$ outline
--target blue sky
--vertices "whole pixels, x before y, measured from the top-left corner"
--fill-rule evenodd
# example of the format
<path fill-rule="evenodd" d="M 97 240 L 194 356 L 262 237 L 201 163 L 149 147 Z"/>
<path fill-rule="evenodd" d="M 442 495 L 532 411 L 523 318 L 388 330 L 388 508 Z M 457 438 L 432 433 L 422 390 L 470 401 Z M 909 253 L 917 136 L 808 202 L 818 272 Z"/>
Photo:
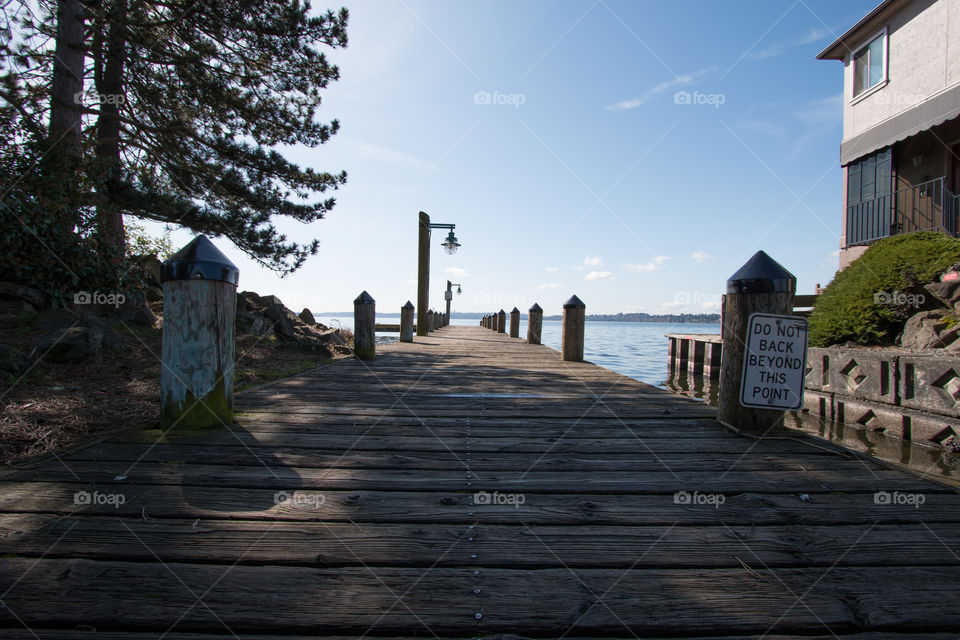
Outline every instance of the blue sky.
<path fill-rule="evenodd" d="M 396 311 L 408 299 L 415 301 L 417 212 L 426 210 L 434 222 L 454 223 L 463 248 L 450 257 L 439 246 L 445 233 L 435 230 L 431 258 L 431 303 L 440 309 L 446 279 L 461 283 L 465 292 L 454 299 L 454 311 L 485 311 L 539 304 L 551 315 L 574 293 L 586 303 L 588 313 L 645 312 L 716 312 L 727 279 L 757 250 L 763 249 L 798 277 L 798 293 L 811 293 L 816 283 L 828 284 L 836 271 L 841 215 L 841 64 L 814 60 L 817 53 L 874 6 L 877 0 L 716 1 L 585 1 L 459 2 L 432 0 L 368 0 L 350 3 L 349 48 L 332 55 L 343 77 L 326 91 L 319 118 L 341 120 L 341 133 L 319 149 L 287 148 L 290 159 L 323 170 L 347 170 L 349 178 L 328 218 L 308 226 L 280 220 L 277 226 L 294 239 L 320 238 L 320 253 L 284 280 L 255 264 L 223 239 L 214 240 L 240 268 L 240 289 L 278 295 L 292 309 L 347 311 L 361 290 L 370 291 L 381 311 Z M 172 236 L 177 247 L 191 238 L 181 230 Z"/>

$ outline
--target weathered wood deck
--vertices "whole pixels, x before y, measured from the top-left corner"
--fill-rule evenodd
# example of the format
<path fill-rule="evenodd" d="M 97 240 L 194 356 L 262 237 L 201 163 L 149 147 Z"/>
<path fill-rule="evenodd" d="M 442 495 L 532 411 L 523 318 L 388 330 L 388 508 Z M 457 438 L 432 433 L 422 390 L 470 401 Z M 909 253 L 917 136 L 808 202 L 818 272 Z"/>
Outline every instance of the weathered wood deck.
<path fill-rule="evenodd" d="M 755 442 L 717 427 L 710 408 L 588 364 L 563 363 L 555 351 L 474 327 L 448 327 L 410 344 L 390 344 L 374 362 L 345 361 L 238 396 L 243 413 L 232 429 L 161 438 L 158 431 L 127 431 L 7 476 L 0 483 L 0 638 L 189 638 L 480 637 L 502 633 L 533 637 L 890 638 L 957 639 L 960 600 L 960 495 L 950 489 L 802 438 Z M 518 506 L 471 504 L 476 491 L 515 495 Z M 879 490 L 899 501 L 924 501 L 917 504 L 875 504 Z"/>

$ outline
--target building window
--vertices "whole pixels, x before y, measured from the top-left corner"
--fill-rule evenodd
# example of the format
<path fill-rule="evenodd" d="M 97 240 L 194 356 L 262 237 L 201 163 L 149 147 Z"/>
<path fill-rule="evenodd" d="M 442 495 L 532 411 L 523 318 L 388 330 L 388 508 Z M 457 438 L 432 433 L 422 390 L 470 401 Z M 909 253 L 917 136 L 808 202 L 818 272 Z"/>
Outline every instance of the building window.
<path fill-rule="evenodd" d="M 863 157 L 849 164 L 847 168 L 847 192 L 848 206 L 856 205 L 889 195 L 893 192 L 893 158 L 892 147 L 888 147 L 882 150 Z"/>
<path fill-rule="evenodd" d="M 878 35 L 867 44 L 854 53 L 853 60 L 854 74 L 853 97 L 857 97 L 868 90 L 882 83 L 886 78 L 887 63 L 886 56 L 886 31 Z"/>

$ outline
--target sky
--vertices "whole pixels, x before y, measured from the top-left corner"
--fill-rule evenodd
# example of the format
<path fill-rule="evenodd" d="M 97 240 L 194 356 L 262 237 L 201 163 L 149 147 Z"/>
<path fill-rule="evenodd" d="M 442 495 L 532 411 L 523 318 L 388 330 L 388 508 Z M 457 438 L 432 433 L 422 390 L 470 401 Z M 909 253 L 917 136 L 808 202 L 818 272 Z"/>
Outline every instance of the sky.
<path fill-rule="evenodd" d="M 282 279 L 248 258 L 223 237 L 212 239 L 240 269 L 240 289 L 276 295 L 293 310 L 348 311 L 360 291 L 369 291 L 381 312 L 397 312 L 408 299 L 416 303 L 418 211 L 428 212 L 433 223 L 452 223 L 462 247 L 453 257 L 442 251 L 443 229 L 432 232 L 430 305 L 441 310 L 446 280 L 462 284 L 463 294 L 454 297 L 453 310 L 469 313 L 528 308 L 536 301 L 551 316 L 574 293 L 586 304 L 587 313 L 714 313 L 729 277 L 758 250 L 763 250 L 798 277 L 798 294 L 830 282 L 837 268 L 841 217 L 842 64 L 814 59 L 816 54 L 874 7 L 878 0 L 733 0 L 729 1 L 551 0 L 495 1 L 365 0 L 345 3 L 350 12 L 348 48 L 328 53 L 342 77 L 325 91 L 318 120 L 340 119 L 340 133 L 319 148 L 282 148 L 291 161 L 325 171 L 348 171 L 348 183 L 334 194 L 338 203 L 325 219 L 307 225 L 277 218 L 276 227 L 298 242 L 320 239 L 320 250 L 300 270 Z M 190 233 L 174 231 L 175 248 L 187 243 Z M 341 6 L 314 4 L 317 11 Z"/>

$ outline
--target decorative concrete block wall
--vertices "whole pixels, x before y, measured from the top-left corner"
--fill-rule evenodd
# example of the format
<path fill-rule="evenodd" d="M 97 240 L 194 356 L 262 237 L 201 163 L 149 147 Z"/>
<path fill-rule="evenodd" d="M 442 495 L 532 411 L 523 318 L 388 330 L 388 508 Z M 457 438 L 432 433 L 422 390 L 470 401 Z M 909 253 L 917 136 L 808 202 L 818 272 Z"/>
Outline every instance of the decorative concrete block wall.
<path fill-rule="evenodd" d="M 919 354 L 905 350 L 829 347 L 808 349 L 808 363 L 805 381 L 805 409 L 824 418 L 848 424 L 855 424 L 913 441 L 941 442 L 951 435 L 960 434 L 960 356 L 933 354 Z"/>

